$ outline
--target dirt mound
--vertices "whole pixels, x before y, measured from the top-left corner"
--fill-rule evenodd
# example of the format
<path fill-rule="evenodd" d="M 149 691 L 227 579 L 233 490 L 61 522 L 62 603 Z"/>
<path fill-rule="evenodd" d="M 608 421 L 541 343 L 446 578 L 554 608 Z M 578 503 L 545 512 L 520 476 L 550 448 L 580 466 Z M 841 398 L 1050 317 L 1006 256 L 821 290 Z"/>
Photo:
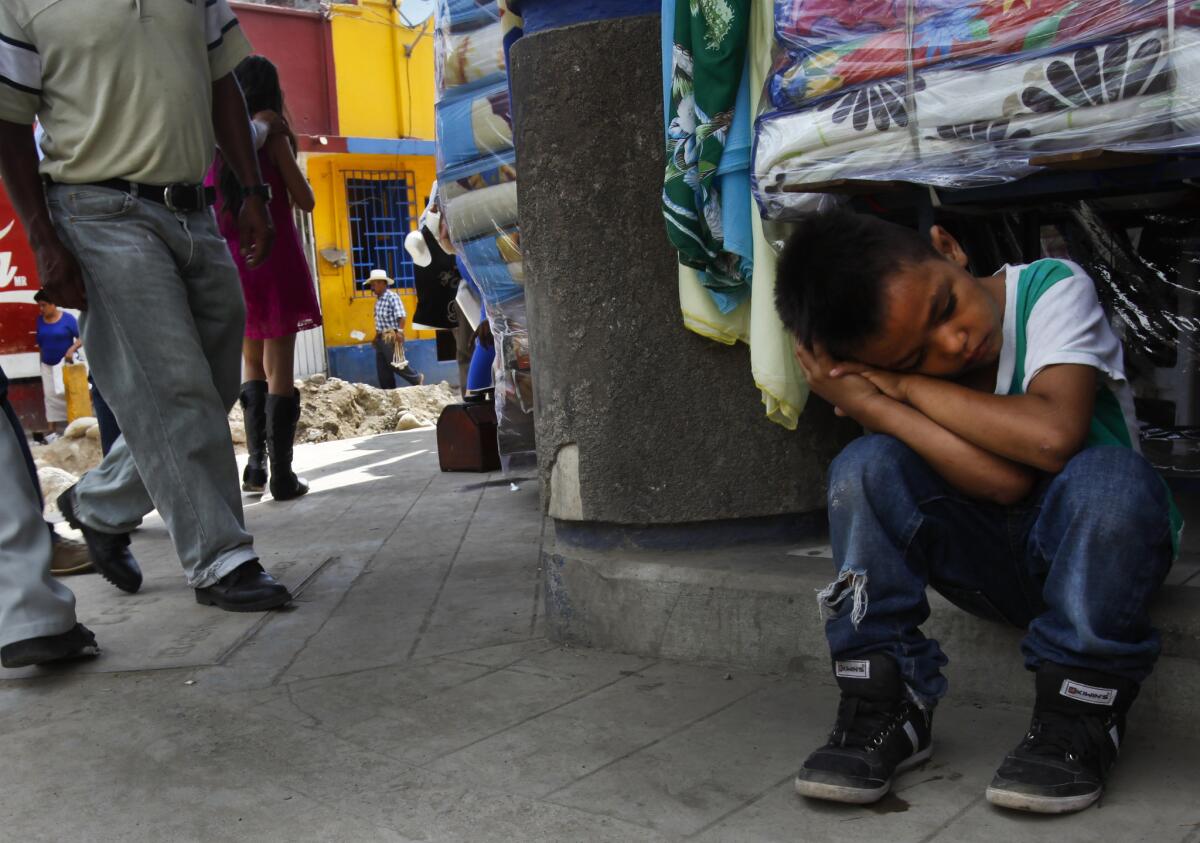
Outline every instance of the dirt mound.
<path fill-rule="evenodd" d="M 460 400 L 458 392 L 447 383 L 383 390 L 367 385 L 316 375 L 296 383 L 301 395 L 301 417 L 297 426 L 296 443 L 323 442 L 391 432 L 435 424 L 444 406 Z M 244 449 L 245 437 L 241 409 L 236 405 L 230 415 L 231 432 L 239 451 Z"/>
<path fill-rule="evenodd" d="M 444 406 L 460 400 L 457 391 L 447 383 L 387 390 L 318 375 L 296 383 L 301 394 L 302 410 L 296 436 L 296 443 L 322 442 L 411 429 L 435 424 Z M 34 447 L 33 454 L 37 468 L 56 468 L 76 477 L 100 463 L 101 451 L 94 419 L 84 424 L 76 424 L 71 437 L 63 437 L 47 445 Z M 236 404 L 229 416 L 231 434 L 238 453 L 245 451 L 245 435 L 241 408 Z"/>
<path fill-rule="evenodd" d="M 99 464 L 101 457 L 101 447 L 98 439 L 84 435 L 76 438 L 61 437 L 46 445 L 36 445 L 31 449 L 37 468 L 50 467 L 57 468 L 76 476 Z"/>
<path fill-rule="evenodd" d="M 336 378 L 316 376 L 301 383 L 302 411 L 296 438 L 297 442 L 322 442 L 388 432 L 435 424 L 444 407 L 460 400 L 458 393 L 448 383 L 384 390 L 367 385 L 349 383 Z"/>

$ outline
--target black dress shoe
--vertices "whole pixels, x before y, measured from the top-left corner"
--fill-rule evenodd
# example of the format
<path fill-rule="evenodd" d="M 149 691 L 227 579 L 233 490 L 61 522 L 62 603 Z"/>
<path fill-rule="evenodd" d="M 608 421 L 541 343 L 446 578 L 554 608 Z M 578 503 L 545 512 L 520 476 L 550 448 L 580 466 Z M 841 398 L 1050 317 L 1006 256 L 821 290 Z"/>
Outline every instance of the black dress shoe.
<path fill-rule="evenodd" d="M 94 566 L 106 580 L 120 589 L 129 593 L 137 593 L 142 583 L 142 573 L 136 560 L 129 549 L 130 541 L 129 534 L 111 534 L 92 529 L 79 519 L 76 511 L 74 485 L 62 493 L 56 503 L 70 526 L 81 531 L 88 548 Z"/>
<path fill-rule="evenodd" d="M 211 586 L 194 590 L 197 602 L 203 605 L 212 605 L 228 611 L 241 612 L 263 611 L 286 605 L 292 598 L 288 589 L 268 574 L 256 560 L 244 563 Z"/>
<path fill-rule="evenodd" d="M 0 648 L 0 663 L 6 668 L 17 668 L 65 660 L 92 657 L 100 653 L 94 634 L 81 624 L 77 624 L 70 630 L 61 634 L 17 641 Z"/>

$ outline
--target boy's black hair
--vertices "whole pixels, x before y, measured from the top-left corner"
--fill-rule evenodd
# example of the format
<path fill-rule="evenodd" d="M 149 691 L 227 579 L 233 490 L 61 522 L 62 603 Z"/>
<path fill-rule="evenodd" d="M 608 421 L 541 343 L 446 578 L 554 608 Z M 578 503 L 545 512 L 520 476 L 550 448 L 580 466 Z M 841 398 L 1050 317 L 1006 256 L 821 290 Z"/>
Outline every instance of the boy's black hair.
<path fill-rule="evenodd" d="M 786 328 L 806 346 L 818 341 L 837 359 L 852 359 L 857 348 L 882 328 L 884 280 L 902 266 L 941 257 L 927 240 L 911 229 L 871 216 L 840 209 L 808 215 L 800 221 L 786 243 L 778 264 L 775 305 Z"/>
<path fill-rule="evenodd" d="M 45 290 L 39 289 L 35 294 L 33 299 L 35 303 L 39 304 L 43 302 L 52 303 L 52 301 Z"/>

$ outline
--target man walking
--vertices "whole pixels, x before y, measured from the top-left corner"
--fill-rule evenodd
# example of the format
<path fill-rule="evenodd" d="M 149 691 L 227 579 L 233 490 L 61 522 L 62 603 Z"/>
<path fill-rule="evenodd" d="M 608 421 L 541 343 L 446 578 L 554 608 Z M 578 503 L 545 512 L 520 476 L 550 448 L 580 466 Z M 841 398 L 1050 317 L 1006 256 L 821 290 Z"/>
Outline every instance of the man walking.
<path fill-rule="evenodd" d="M 393 365 L 397 346 L 402 346 L 407 315 L 400 297 L 389 288 L 392 282 L 383 269 L 372 269 L 368 281 L 376 300 L 374 311 L 375 332 L 374 347 L 377 375 L 381 389 L 392 389 L 396 387 L 395 377 L 397 373 L 411 385 L 421 385 L 424 381 L 424 376 L 415 372 L 406 361 L 402 369 L 396 369 Z"/>
<path fill-rule="evenodd" d="M 64 307 L 86 309 L 81 327 L 95 379 L 124 431 L 102 463 L 58 499 L 66 520 L 83 532 L 97 569 L 111 582 L 130 593 L 141 587 L 141 572 L 129 549 L 129 534 L 153 507 L 161 512 L 198 602 L 236 611 L 260 611 L 290 601 L 289 591 L 263 570 L 245 525 L 227 414 L 238 394 L 244 310 L 238 276 L 211 213 L 212 194 L 200 185 L 218 144 L 244 187 L 240 218 L 243 249 L 252 267 L 267 257 L 273 235 L 242 94 L 231 72 L 250 48 L 225 0 L 6 0 L 0 6 L 0 171 L 34 248 L 43 289 Z M 40 179 L 31 125 L 37 116 L 44 130 Z"/>

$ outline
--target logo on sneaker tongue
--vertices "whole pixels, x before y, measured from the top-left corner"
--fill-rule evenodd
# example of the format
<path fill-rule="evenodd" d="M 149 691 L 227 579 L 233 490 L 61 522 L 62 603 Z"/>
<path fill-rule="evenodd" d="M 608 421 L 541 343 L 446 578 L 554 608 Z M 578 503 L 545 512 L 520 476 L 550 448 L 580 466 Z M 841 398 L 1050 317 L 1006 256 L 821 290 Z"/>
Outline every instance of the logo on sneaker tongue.
<path fill-rule="evenodd" d="M 1117 695 L 1117 689 L 1101 688 L 1078 683 L 1071 680 L 1064 680 L 1059 692 L 1062 696 L 1075 700 L 1101 706 L 1113 706 Z"/>
<path fill-rule="evenodd" d="M 870 660 L 850 660 L 840 661 L 835 661 L 835 673 L 838 678 L 870 679 Z"/>

